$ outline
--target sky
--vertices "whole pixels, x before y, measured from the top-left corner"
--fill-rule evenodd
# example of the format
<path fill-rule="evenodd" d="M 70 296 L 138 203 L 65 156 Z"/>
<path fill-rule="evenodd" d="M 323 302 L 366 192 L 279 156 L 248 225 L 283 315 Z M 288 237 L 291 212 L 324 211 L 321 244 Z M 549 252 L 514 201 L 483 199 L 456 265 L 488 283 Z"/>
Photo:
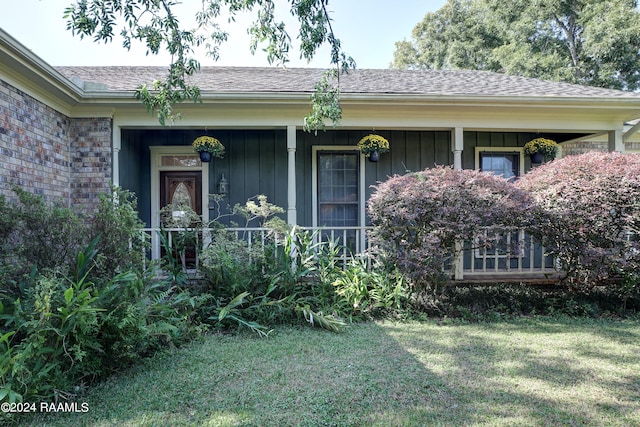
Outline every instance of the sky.
<path fill-rule="evenodd" d="M 96 43 L 91 39 L 75 37 L 66 28 L 66 21 L 63 17 L 64 8 L 76 2 L 72 0 L 0 0 L 0 27 L 50 65 L 56 66 L 107 65 L 168 65 L 171 58 L 167 55 L 159 56 L 147 55 L 145 46 L 134 46 L 129 52 L 122 47 L 122 40 L 117 34 L 110 44 Z M 341 41 L 344 51 L 355 59 L 358 68 L 388 68 L 393 59 L 395 42 L 410 38 L 412 29 L 428 12 L 438 10 L 447 0 L 330 0 L 328 9 L 332 15 L 334 32 Z M 224 44 L 217 62 L 203 55 L 197 56 L 202 65 L 249 66 L 269 66 L 265 54 L 259 50 L 253 56 L 249 50 L 249 37 L 245 31 L 251 20 L 245 16 L 240 16 L 233 25 L 223 21 L 223 27 L 229 34 L 229 40 Z M 300 59 L 297 52 L 291 53 L 288 67 L 316 67 L 325 68 L 329 66 L 328 49 L 323 49 L 310 64 Z M 181 22 L 188 23 L 201 1 L 197 0 L 183 0 L 178 13 Z M 293 38 L 296 31 L 292 27 L 289 31 Z M 283 18 L 290 14 L 285 8 Z M 275 0 L 286 5 L 286 0 Z"/>

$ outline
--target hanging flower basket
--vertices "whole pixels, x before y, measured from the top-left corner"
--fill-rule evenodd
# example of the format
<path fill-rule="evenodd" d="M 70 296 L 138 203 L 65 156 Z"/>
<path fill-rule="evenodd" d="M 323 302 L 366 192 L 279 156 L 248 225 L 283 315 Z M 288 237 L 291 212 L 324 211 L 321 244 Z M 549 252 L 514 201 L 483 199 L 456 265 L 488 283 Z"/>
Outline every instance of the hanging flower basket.
<path fill-rule="evenodd" d="M 212 157 L 222 158 L 225 152 L 225 148 L 221 142 L 217 139 L 213 137 L 207 136 L 200 136 L 194 140 L 192 144 L 194 151 L 200 154 L 201 161 L 206 162 L 210 162 Z"/>
<path fill-rule="evenodd" d="M 203 162 L 210 162 L 212 159 L 212 155 L 210 152 L 204 151 L 200 151 L 199 154 L 200 160 Z"/>
<path fill-rule="evenodd" d="M 361 139 L 358 143 L 358 148 L 360 152 L 368 156 L 370 161 L 376 162 L 380 159 L 380 154 L 389 151 L 390 146 L 388 140 L 381 136 L 376 134 L 369 134 Z"/>
<path fill-rule="evenodd" d="M 541 163 L 545 161 L 549 161 L 555 159 L 558 149 L 558 144 L 552 140 L 544 138 L 536 138 L 524 144 L 524 154 L 531 156 L 532 163 Z"/>

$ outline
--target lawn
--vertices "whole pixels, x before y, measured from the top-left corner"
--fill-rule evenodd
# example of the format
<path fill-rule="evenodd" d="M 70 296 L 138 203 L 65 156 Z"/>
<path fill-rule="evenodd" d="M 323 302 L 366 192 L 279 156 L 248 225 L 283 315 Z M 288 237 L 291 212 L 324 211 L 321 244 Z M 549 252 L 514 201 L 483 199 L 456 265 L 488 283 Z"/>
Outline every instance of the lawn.
<path fill-rule="evenodd" d="M 467 324 L 430 321 L 402 323 L 384 322 L 356 324 L 339 334 L 308 328 L 279 328 L 267 339 L 249 335 L 212 335 L 188 347 L 162 354 L 91 389 L 80 400 L 89 404 L 89 412 L 82 414 L 39 415 L 35 418 L 20 418 L 20 425 L 153 426 L 177 425 L 200 426 L 371 426 L 480 425 L 503 426 L 563 426 L 567 425 L 612 426 L 640 425 L 640 325 L 633 321 L 577 319 L 527 318 L 507 321 Z"/>

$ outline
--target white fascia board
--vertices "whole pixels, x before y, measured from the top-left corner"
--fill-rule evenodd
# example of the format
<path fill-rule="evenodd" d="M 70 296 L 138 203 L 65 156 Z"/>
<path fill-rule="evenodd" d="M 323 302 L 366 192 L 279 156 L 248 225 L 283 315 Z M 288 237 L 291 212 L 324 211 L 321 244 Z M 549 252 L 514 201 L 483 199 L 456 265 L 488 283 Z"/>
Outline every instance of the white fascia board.
<path fill-rule="evenodd" d="M 476 129 L 553 130 L 565 129 L 575 131 L 618 129 L 624 121 L 640 117 L 640 98 L 549 98 L 479 97 L 369 94 L 344 94 L 341 98 L 343 109 L 343 119 L 340 127 L 434 128 L 447 128 L 459 126 Z M 183 119 L 175 123 L 176 126 L 189 126 L 210 125 L 216 121 L 220 125 L 248 126 L 291 125 L 302 126 L 303 117 L 310 112 L 310 97 L 309 93 L 204 93 L 199 104 L 187 101 L 176 106 L 175 110 L 183 112 Z M 148 124 L 143 116 L 156 122 L 155 116 L 148 113 L 131 92 L 84 91 L 80 102 L 72 110 L 72 117 L 85 117 L 93 115 L 92 111 L 113 111 L 120 116 L 126 110 L 128 117 L 125 121 L 135 126 L 134 116 Z"/>
<path fill-rule="evenodd" d="M 7 33 L 0 28 L 0 72 L 2 80 L 49 106 L 62 114 L 68 114 L 72 106 L 81 101 L 83 91 L 73 83 Z"/>

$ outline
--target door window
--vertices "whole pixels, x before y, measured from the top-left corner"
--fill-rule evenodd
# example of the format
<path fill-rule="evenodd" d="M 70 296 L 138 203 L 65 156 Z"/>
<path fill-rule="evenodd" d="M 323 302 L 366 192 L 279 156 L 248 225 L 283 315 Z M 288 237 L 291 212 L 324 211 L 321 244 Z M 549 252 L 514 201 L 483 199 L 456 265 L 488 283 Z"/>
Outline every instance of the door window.
<path fill-rule="evenodd" d="M 345 227 L 358 225 L 359 199 L 359 188 L 358 184 L 359 178 L 359 159 L 357 153 L 318 153 L 318 225 L 328 227 Z"/>

